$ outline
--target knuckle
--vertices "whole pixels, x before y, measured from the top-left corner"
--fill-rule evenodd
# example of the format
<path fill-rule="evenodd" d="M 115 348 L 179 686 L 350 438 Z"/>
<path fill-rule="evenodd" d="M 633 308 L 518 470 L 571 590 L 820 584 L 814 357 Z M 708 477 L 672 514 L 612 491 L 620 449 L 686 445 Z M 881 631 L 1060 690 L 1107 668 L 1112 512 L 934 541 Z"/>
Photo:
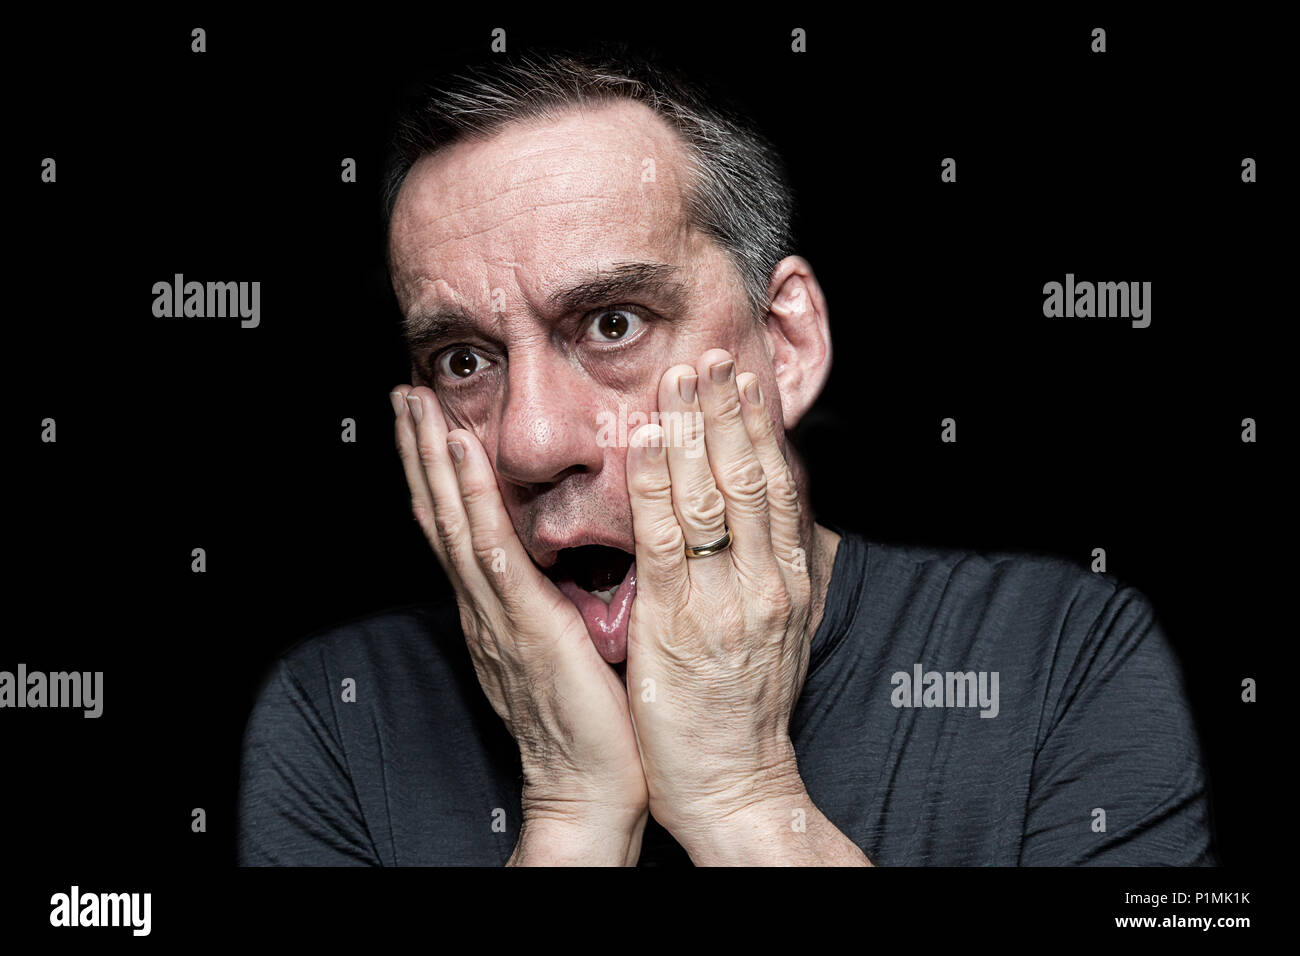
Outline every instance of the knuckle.
<path fill-rule="evenodd" d="M 730 497 L 740 502 L 752 504 L 760 504 L 765 500 L 768 485 L 765 473 L 760 462 L 751 456 L 732 469 L 725 483 Z"/>
<path fill-rule="evenodd" d="M 708 489 L 700 494 L 689 496 L 690 500 L 683 508 L 683 516 L 691 523 L 710 527 L 723 520 L 726 510 L 726 502 L 720 491 L 711 482 Z"/>
<path fill-rule="evenodd" d="M 643 499 L 653 501 L 663 501 L 671 499 L 672 484 L 670 476 L 665 473 L 642 473 L 635 475 L 631 480 L 632 492 Z"/>
<path fill-rule="evenodd" d="M 498 559 L 501 551 L 493 534 L 475 534 L 472 544 L 472 550 L 476 560 L 484 572 L 493 573 L 498 567 L 505 571 L 506 563 Z"/>
<path fill-rule="evenodd" d="M 685 540 L 680 526 L 674 521 L 665 520 L 652 530 L 648 541 L 643 545 L 651 557 L 658 561 L 664 562 L 677 559 L 683 554 L 685 546 Z"/>
<path fill-rule="evenodd" d="M 788 466 L 780 470 L 780 474 L 768 483 L 767 494 L 771 503 L 796 512 L 799 510 L 799 495 Z"/>
<path fill-rule="evenodd" d="M 472 511 L 482 506 L 491 504 L 492 496 L 496 489 L 495 485 L 488 482 L 479 477 L 471 475 L 466 476 L 462 473 L 461 497 L 467 509 Z"/>
<path fill-rule="evenodd" d="M 448 556 L 453 556 L 459 553 L 459 545 L 464 533 L 464 528 L 459 519 L 444 518 L 435 521 L 436 536 L 444 551 Z"/>
<path fill-rule="evenodd" d="M 433 469 L 437 462 L 437 457 L 438 453 L 434 443 L 424 436 L 417 438 L 417 448 L 418 458 L 421 465 L 426 471 Z"/>
<path fill-rule="evenodd" d="M 435 521 L 433 512 L 427 501 L 413 497 L 411 501 L 411 508 L 412 514 L 416 522 L 424 529 L 429 529 L 434 525 Z"/>
<path fill-rule="evenodd" d="M 743 428 L 743 418 L 738 389 L 725 389 L 719 394 L 715 396 L 712 416 L 717 423 L 728 425 L 739 425 Z"/>
<path fill-rule="evenodd" d="M 705 420 L 702 411 L 672 412 L 669 421 L 671 429 L 666 429 L 673 443 L 679 446 L 689 449 L 705 441 Z"/>
<path fill-rule="evenodd" d="M 788 620 L 794 609 L 794 603 L 789 593 L 782 583 L 766 590 L 764 597 L 771 619 L 784 621 Z"/>

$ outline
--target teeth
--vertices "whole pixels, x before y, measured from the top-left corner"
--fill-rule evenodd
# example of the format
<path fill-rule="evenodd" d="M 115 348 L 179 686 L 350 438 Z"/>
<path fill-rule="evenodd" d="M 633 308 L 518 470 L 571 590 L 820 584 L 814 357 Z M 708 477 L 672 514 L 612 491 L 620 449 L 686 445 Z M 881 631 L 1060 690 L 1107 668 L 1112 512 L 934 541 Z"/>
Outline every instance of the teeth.
<path fill-rule="evenodd" d="M 612 588 L 607 590 L 593 590 L 589 592 L 601 599 L 606 605 L 610 604 L 617 588 Z"/>

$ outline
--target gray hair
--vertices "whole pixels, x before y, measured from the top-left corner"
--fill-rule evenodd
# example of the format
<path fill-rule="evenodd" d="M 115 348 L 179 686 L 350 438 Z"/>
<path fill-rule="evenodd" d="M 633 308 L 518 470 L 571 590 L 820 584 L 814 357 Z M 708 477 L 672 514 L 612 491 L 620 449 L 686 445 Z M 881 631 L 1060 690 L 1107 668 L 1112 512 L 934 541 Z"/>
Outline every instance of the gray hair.
<path fill-rule="evenodd" d="M 684 146 L 688 169 L 685 203 L 690 222 L 718 243 L 730 256 L 739 271 L 747 301 L 760 322 L 767 316 L 769 280 L 777 263 L 793 251 L 793 196 L 780 158 L 772 144 L 736 111 L 710 105 L 710 97 L 698 86 L 652 62 L 619 52 L 617 56 L 550 54 L 516 60 L 497 59 L 423 92 L 413 106 L 399 115 L 383 181 L 384 215 L 390 222 L 398 194 L 409 171 L 419 159 L 461 139 L 493 133 L 513 121 L 553 117 L 567 109 L 625 99 L 646 105 L 677 133 Z"/>

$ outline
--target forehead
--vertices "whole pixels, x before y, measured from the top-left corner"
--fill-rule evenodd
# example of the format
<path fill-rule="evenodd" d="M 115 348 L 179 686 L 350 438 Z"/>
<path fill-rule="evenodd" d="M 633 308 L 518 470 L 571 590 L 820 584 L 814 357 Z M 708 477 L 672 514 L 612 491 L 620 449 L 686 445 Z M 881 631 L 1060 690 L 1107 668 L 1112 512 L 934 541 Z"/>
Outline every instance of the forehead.
<path fill-rule="evenodd" d="M 625 101 L 569 109 L 555 116 L 515 122 L 490 135 L 460 142 L 419 160 L 407 176 L 395 205 L 389 243 L 398 294 L 413 302 L 441 289 L 440 298 L 465 299 L 512 280 L 526 297 L 541 297 L 569 274 L 628 261 L 678 262 L 692 241 L 683 203 L 683 145 L 668 125 L 642 104 Z"/>

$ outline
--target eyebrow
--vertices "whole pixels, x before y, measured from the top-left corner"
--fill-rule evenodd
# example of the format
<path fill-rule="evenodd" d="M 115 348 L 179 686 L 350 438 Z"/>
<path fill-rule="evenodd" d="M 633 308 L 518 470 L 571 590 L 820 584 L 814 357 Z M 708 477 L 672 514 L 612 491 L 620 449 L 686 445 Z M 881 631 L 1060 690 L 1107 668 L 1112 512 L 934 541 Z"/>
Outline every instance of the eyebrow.
<path fill-rule="evenodd" d="M 687 287 L 674 278 L 679 267 L 659 262 L 624 262 L 580 276 L 575 284 L 551 294 L 546 300 L 547 310 L 553 315 L 566 315 L 605 305 L 619 304 L 635 298 L 649 297 L 664 308 L 669 320 L 683 313 L 687 297 Z M 455 337 L 481 333 L 481 326 L 470 313 L 459 307 L 452 306 L 410 316 L 403 324 L 403 336 L 409 350 L 414 351 Z"/>
<path fill-rule="evenodd" d="M 414 352 L 436 343 L 457 337 L 468 337 L 479 332 L 479 325 L 470 314 L 457 307 L 444 307 L 429 313 L 418 313 L 407 318 L 403 323 L 403 338 L 408 349 Z"/>
<path fill-rule="evenodd" d="M 671 312 L 680 313 L 685 303 L 686 287 L 672 278 L 678 270 L 676 266 L 653 262 L 630 262 L 617 264 L 609 269 L 596 271 L 569 288 L 555 292 L 546 300 L 550 309 L 557 314 L 567 314 L 602 305 L 616 304 L 623 300 L 649 295 L 664 303 Z"/>

